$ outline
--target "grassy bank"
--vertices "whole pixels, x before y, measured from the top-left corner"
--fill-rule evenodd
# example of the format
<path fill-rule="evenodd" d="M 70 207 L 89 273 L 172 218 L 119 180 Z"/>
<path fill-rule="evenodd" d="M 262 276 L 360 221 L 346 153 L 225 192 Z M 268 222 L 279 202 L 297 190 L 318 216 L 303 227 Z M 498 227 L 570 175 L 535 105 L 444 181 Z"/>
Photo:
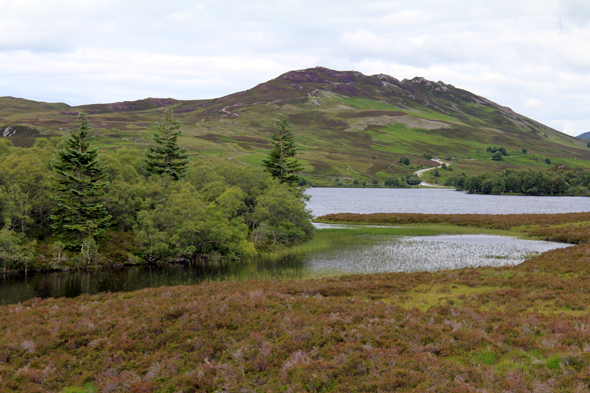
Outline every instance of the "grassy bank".
<path fill-rule="evenodd" d="M 391 225 L 433 224 L 448 225 L 463 227 L 480 228 L 525 233 L 529 236 L 540 238 L 544 240 L 576 244 L 586 243 L 590 242 L 590 212 L 582 213 L 542 214 L 511 214 L 501 215 L 479 214 L 431 214 L 409 213 L 384 213 L 364 214 L 346 213 L 330 214 L 319 217 L 315 220 L 323 223 L 342 224 Z"/>
<path fill-rule="evenodd" d="M 74 392 L 281 391 L 416 391 L 457 392 L 494 391 L 587 392 L 590 383 L 590 323 L 587 308 L 590 303 L 590 245 L 580 244 L 574 247 L 550 251 L 514 267 L 465 269 L 434 272 L 351 275 L 303 281 L 256 280 L 149 289 L 133 292 L 30 301 L 0 308 L 0 391 Z M 350 232 L 362 242 L 363 234 L 425 234 L 474 232 L 474 228 L 439 223 L 408 228 L 363 228 Z M 555 217 L 554 224 L 532 215 L 529 221 L 505 225 L 514 233 L 584 226 L 583 216 Z M 328 230 L 305 247 L 323 247 L 351 238 L 342 231 Z"/>

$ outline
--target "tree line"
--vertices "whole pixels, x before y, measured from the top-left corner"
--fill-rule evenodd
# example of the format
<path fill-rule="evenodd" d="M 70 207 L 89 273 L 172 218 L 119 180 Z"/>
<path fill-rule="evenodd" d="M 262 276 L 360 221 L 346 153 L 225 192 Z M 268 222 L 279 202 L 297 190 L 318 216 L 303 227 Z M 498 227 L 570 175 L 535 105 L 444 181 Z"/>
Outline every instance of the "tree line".
<path fill-rule="evenodd" d="M 126 148 L 99 152 L 90 146 L 90 125 L 82 113 L 79 118 L 79 128 L 63 138 L 37 139 L 31 148 L 13 147 L 8 139 L 0 139 L 0 260 L 3 270 L 64 269 L 88 266 L 151 262 L 160 263 L 247 257 L 262 251 L 291 246 L 310 239 L 313 235 L 310 213 L 305 209 L 305 197 L 294 185 L 298 180 L 290 170 L 298 169 L 293 158 L 281 158 L 283 164 L 290 164 L 283 177 L 273 176 L 268 170 L 242 167 L 220 159 L 188 158 L 186 151 L 177 145 L 180 125 L 172 118 L 172 113 L 165 112 L 162 122 L 156 125 L 153 134 L 154 145 L 143 152 Z M 269 163 L 275 160 L 269 152 Z"/>
<path fill-rule="evenodd" d="M 471 193 L 490 194 L 498 194 L 513 193 L 531 195 L 560 195 L 583 196 L 590 195 L 590 170 L 581 167 L 577 167 L 571 170 L 562 169 L 545 171 L 528 169 L 522 170 L 508 169 L 501 172 L 488 172 L 478 175 L 470 176 L 462 173 L 455 177 L 447 179 L 444 185 L 452 185 L 458 189 Z"/>

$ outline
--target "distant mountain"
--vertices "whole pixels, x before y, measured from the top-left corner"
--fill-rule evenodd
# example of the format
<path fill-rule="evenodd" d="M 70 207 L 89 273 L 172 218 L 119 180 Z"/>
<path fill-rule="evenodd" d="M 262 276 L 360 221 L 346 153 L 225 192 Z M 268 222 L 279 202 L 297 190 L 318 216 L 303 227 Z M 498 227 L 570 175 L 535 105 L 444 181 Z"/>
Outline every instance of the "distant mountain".
<path fill-rule="evenodd" d="M 138 101 L 78 106 L 42 103 L 9 97 L 0 97 L 0 125 L 9 126 L 25 125 L 38 130 L 46 136 L 61 135 L 68 129 L 76 126 L 76 115 L 81 111 L 86 112 L 94 129 L 95 141 L 106 147 L 123 146 L 143 148 L 150 142 L 149 126 L 160 118 L 163 109 L 171 109 L 183 124 L 182 142 L 193 154 L 224 157 L 249 165 L 259 165 L 269 146 L 268 140 L 277 116 L 282 113 L 289 117 L 300 150 L 298 155 L 310 177 L 323 183 L 340 179 L 354 179 L 386 178 L 394 175 L 411 173 L 419 166 L 434 166 L 433 162 L 423 157 L 426 153 L 453 160 L 456 170 L 472 173 L 509 168 L 551 168 L 543 159 L 550 156 L 553 164 L 562 163 L 572 168 L 577 165 L 590 166 L 590 150 L 583 141 L 560 132 L 480 96 L 441 81 L 436 82 L 420 77 L 402 80 L 383 74 L 368 76 L 356 71 L 337 71 L 321 67 L 288 72 L 248 90 L 209 100 L 184 100 L 150 98 Z M 510 155 L 502 161 L 492 161 L 490 152 L 486 148 L 504 146 Z M 399 159 L 407 156 L 415 167 L 399 164 Z M 452 174 L 443 171 L 443 178 Z"/>
<path fill-rule="evenodd" d="M 590 140 L 590 132 L 585 132 L 585 133 L 578 135 L 577 138 L 588 140 Z"/>

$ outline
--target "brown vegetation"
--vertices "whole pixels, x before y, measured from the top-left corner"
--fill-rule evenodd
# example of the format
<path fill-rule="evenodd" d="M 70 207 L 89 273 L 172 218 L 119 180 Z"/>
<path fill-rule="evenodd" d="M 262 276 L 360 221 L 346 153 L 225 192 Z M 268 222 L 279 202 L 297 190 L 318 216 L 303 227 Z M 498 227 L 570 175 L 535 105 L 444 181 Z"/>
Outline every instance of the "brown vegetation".
<path fill-rule="evenodd" d="M 471 269 L 430 273 L 357 275 L 301 282 L 261 281 L 217 283 L 183 287 L 148 289 L 131 293 L 87 295 L 74 299 L 35 299 L 22 304 L 0 307 L 0 391 L 62 391 L 64 387 L 90 384 L 102 391 L 296 391 L 426 391 L 447 392 L 494 391 L 586 391 L 590 381 L 590 323 L 586 308 L 590 301 L 590 246 L 580 246 L 552 251 L 516 267 Z"/>
<path fill-rule="evenodd" d="M 83 387 L 104 392 L 310 391 L 365 392 L 369 391 L 438 392 L 589 392 L 590 380 L 590 317 L 587 310 L 590 299 L 590 244 L 581 244 L 569 248 L 550 251 L 514 267 L 466 269 L 432 272 L 355 275 L 304 281 L 258 281 L 215 283 L 141 290 L 136 292 L 79 296 L 75 299 L 36 299 L 0 308 L 0 391 L 60 392 L 67 387 Z M 450 223 L 503 229 L 529 227 L 539 235 L 580 243 L 587 242 L 588 235 L 579 235 L 590 218 L 590 212 L 554 215 L 420 215 L 416 214 L 344 215 L 323 216 L 323 220 L 374 223 Z"/>

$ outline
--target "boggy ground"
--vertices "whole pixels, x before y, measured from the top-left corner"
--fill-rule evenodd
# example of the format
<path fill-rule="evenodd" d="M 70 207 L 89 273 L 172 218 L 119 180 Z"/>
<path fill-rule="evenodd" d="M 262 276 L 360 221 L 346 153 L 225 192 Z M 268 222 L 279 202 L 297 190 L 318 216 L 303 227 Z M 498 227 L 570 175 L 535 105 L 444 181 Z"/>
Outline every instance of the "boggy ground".
<path fill-rule="evenodd" d="M 220 391 L 243 392 L 310 391 L 363 392 L 367 391 L 450 392 L 589 392 L 590 380 L 590 319 L 587 308 L 590 303 L 590 245 L 584 244 L 550 251 L 514 267 L 466 269 L 433 272 L 357 275 L 302 281 L 261 281 L 210 283 L 195 286 L 165 287 L 126 293 L 87 295 L 74 299 L 34 299 L 21 304 L 0 307 L 0 391 L 49 392 L 137 392 Z M 558 228 L 564 225 L 557 216 Z"/>

